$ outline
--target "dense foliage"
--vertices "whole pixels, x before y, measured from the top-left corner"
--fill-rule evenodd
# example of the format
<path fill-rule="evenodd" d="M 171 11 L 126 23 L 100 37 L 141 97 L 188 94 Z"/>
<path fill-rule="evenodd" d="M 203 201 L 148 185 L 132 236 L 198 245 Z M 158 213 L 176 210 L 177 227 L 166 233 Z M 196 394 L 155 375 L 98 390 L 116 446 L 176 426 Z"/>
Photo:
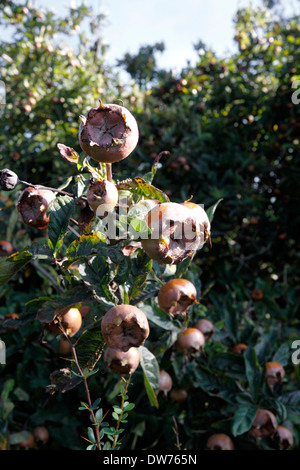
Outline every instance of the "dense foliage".
<path fill-rule="evenodd" d="M 28 432 L 40 425 L 47 426 L 51 437 L 46 444 L 34 443 L 36 448 L 63 449 L 86 448 L 82 435 L 93 440 L 88 415 L 80 403 L 86 401 L 83 386 L 73 387 L 81 378 L 52 372 L 75 366 L 63 357 L 56 338 L 44 333 L 42 322 L 51 322 L 56 309 L 68 305 L 89 305 L 90 311 L 84 319 L 84 330 L 76 345 L 81 366 L 92 363 L 89 385 L 92 397 L 101 398 L 95 405 L 99 419 L 107 412 L 103 435 L 113 435 L 117 422 L 123 426 L 121 449 L 176 449 L 178 436 L 181 448 L 204 450 L 209 435 L 222 432 L 231 436 L 237 449 L 278 448 L 278 436 L 258 440 L 248 433 L 258 408 L 270 410 L 280 424 L 290 428 L 294 437 L 294 448 L 299 448 L 300 375 L 299 366 L 292 363 L 292 341 L 300 339 L 299 312 L 299 257 L 297 246 L 300 106 L 292 101 L 293 85 L 300 77 L 299 18 L 275 21 L 269 9 L 241 9 L 235 17 L 237 53 L 227 58 L 218 57 L 200 41 L 195 47 L 199 54 L 198 62 L 177 74 L 156 68 L 155 54 L 164 50 L 161 44 L 141 48 L 136 56 L 127 55 L 118 62 L 133 78 L 133 87 L 121 85 L 116 72 L 105 66 L 105 49 L 97 32 L 104 18 L 94 16 L 85 7 L 70 11 L 68 18 L 59 18 L 8 0 L 0 16 L 1 28 L 9 25 L 11 41 L 0 41 L 1 61 L 0 79 L 6 84 L 7 102 L 1 111 L 0 138 L 0 168 L 11 168 L 23 181 L 61 188 L 74 196 L 59 195 L 51 209 L 49 231 L 27 228 L 20 219 L 14 206 L 22 188 L 0 193 L 0 240 L 9 240 L 18 254 L 10 261 L 0 257 L 0 334 L 7 347 L 7 365 L 0 365 L 0 447 L 4 449 L 20 445 Z M 108 246 L 96 235 L 97 221 L 83 211 L 79 201 L 87 188 L 90 174 L 77 140 L 79 116 L 97 104 L 100 95 L 103 102 L 122 100 L 135 116 L 139 126 L 140 140 L 132 156 L 113 166 L 113 177 L 120 191 L 127 191 L 132 206 L 142 197 L 182 202 L 189 199 L 208 208 L 219 202 L 213 217 L 211 239 L 191 262 L 184 261 L 175 268 L 152 263 L 141 249 L 131 257 L 123 257 L 123 243 Z M 126 390 L 118 375 L 108 372 L 102 357 L 98 360 L 102 342 L 100 331 L 101 318 L 111 305 L 128 302 L 136 304 L 148 315 L 151 333 L 141 352 L 143 359 Z M 163 313 L 156 302 L 160 285 L 175 277 L 188 279 L 196 286 L 199 300 L 189 311 L 184 326 L 192 326 L 200 318 L 209 318 L 216 330 L 202 352 L 187 359 L 173 347 L 183 323 Z M 169 372 L 174 386 L 186 389 L 188 394 L 183 403 L 157 392 L 159 368 Z M 286 369 L 283 383 L 271 388 L 265 381 L 266 362 L 277 361 Z M 57 147 L 58 142 L 75 149 L 73 164 L 62 158 Z M 126 399 L 129 395 L 128 418 L 119 423 L 120 406 Z M 240 342 L 248 346 L 243 355 L 231 351 Z M 88 20 L 92 32 L 86 37 L 79 28 Z M 91 255 L 95 255 L 82 271 L 77 266 Z M 18 314 L 18 319 L 4 319 L 11 313 Z M 131 180 L 141 176 L 147 184 Z M 81 221 L 78 227 L 69 219 Z M 132 217 L 136 229 L 138 217 Z"/>

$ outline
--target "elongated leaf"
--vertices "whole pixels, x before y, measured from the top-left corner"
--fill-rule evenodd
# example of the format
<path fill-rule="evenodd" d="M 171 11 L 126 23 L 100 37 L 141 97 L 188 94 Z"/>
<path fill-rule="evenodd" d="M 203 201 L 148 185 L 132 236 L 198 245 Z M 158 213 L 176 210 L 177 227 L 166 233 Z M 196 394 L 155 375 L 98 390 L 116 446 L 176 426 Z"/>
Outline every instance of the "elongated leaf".
<path fill-rule="evenodd" d="M 129 191 L 134 194 L 144 197 L 148 199 L 156 199 L 162 202 L 169 202 L 169 198 L 164 192 L 152 185 L 145 182 L 145 180 L 139 177 L 134 177 L 136 178 L 130 179 L 130 178 L 119 183 L 117 185 L 118 190 L 125 190 Z"/>
<path fill-rule="evenodd" d="M 220 199 L 213 205 L 209 207 L 206 211 L 208 217 L 210 222 L 211 223 L 213 219 L 216 209 L 219 204 L 223 199 L 222 198 Z"/>
<path fill-rule="evenodd" d="M 140 359 L 140 363 L 143 370 L 144 376 L 144 383 L 147 395 L 151 404 L 157 408 L 159 407 L 156 395 L 154 390 L 158 389 L 159 381 L 159 367 L 156 359 L 154 355 L 144 346 L 139 346 Z"/>
<path fill-rule="evenodd" d="M 29 263 L 32 258 L 32 254 L 28 251 L 21 252 L 14 253 L 14 254 L 7 258 L 0 258 L 0 285 L 4 285 L 21 269 Z"/>
<path fill-rule="evenodd" d="M 174 331 L 178 333 L 180 332 L 181 328 L 175 324 L 175 323 L 169 315 L 163 312 L 158 308 L 149 306 L 150 305 L 143 305 L 142 310 L 143 308 L 143 311 L 146 315 L 149 321 L 160 327 L 165 330 L 170 331 Z"/>
<path fill-rule="evenodd" d="M 249 383 L 250 390 L 253 398 L 253 401 L 256 402 L 262 385 L 262 370 L 258 362 L 255 350 L 252 348 L 248 347 L 245 351 L 243 356 L 245 361 L 246 373 L 247 378 Z"/>
<path fill-rule="evenodd" d="M 249 430 L 255 417 L 258 407 L 254 405 L 246 404 L 241 404 L 237 410 L 234 416 L 232 424 L 232 434 L 235 436 L 241 435 Z"/>
<path fill-rule="evenodd" d="M 48 243 L 50 247 L 54 252 L 58 250 L 62 244 L 62 240 L 65 234 L 67 227 L 75 205 L 75 199 L 71 197 L 67 196 L 58 196 L 50 206 L 47 212 L 50 216 L 50 220 L 48 228 Z"/>

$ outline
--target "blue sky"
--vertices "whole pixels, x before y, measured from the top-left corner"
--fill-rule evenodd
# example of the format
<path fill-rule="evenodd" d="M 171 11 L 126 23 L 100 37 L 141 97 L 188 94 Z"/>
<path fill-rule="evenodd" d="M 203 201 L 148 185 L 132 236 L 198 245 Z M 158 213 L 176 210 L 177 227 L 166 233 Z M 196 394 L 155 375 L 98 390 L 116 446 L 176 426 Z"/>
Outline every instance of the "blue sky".
<path fill-rule="evenodd" d="M 233 22 L 234 15 L 238 8 L 248 4 L 250 0 L 129 0 L 86 0 L 86 5 L 92 5 L 96 11 L 100 9 L 108 14 L 103 34 L 104 39 L 109 45 L 108 61 L 114 65 L 116 58 L 122 58 L 126 52 L 135 53 L 141 45 L 150 44 L 161 41 L 165 42 L 166 50 L 159 58 L 159 65 L 167 69 L 172 68 L 179 69 L 185 66 L 188 59 L 193 63 L 196 59 L 196 54 L 193 48 L 193 44 L 197 43 L 200 39 L 215 50 L 219 55 L 225 55 L 235 50 Z M 67 1 L 63 0 L 30 0 L 38 7 L 45 7 L 53 9 L 59 13 L 65 12 L 65 5 L 76 5 L 80 0 Z M 299 0 L 284 0 L 285 5 L 299 3 Z M 252 0 L 253 6 L 261 5 L 261 0 Z"/>

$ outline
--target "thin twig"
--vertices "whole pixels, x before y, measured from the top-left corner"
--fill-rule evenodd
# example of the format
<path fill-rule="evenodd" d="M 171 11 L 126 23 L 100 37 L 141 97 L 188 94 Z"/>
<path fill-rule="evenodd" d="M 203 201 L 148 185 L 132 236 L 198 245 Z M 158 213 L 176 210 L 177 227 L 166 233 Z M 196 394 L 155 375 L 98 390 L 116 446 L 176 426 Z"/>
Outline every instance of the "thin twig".
<path fill-rule="evenodd" d="M 130 373 L 128 380 L 126 381 L 126 385 L 124 391 L 124 392 L 122 395 L 121 407 L 122 411 L 119 416 L 119 418 L 115 429 L 114 440 L 112 446 L 114 449 L 117 443 L 118 435 L 118 433 L 120 425 L 124 412 L 123 410 L 125 401 L 124 395 L 126 397 L 129 384 L 131 378 L 131 374 Z"/>
<path fill-rule="evenodd" d="M 74 228 L 69 225 L 68 224 L 68 229 L 73 233 L 74 233 L 79 239 L 80 235 Z"/>
<path fill-rule="evenodd" d="M 32 187 L 36 189 L 43 189 L 48 190 L 72 197 L 75 197 L 75 195 L 71 193 L 67 192 L 54 188 L 41 185 L 36 185 L 29 183 L 25 181 L 19 180 L 19 183 Z"/>
<path fill-rule="evenodd" d="M 175 434 L 176 438 L 176 446 L 178 449 L 179 451 L 181 448 L 181 444 L 180 444 L 178 428 L 177 423 L 174 416 L 172 416 L 172 417 L 174 424 L 173 430 Z"/>
<path fill-rule="evenodd" d="M 83 380 L 85 388 L 90 413 L 95 427 L 96 436 L 97 440 L 97 446 L 98 450 L 102 450 L 102 447 L 100 442 L 99 425 L 96 420 L 94 412 L 92 408 L 92 403 L 90 393 L 88 386 L 87 379 L 82 370 L 79 364 L 75 346 L 74 345 L 70 339 L 63 326 L 60 320 L 58 319 L 59 326 L 64 335 L 69 343 L 72 349 L 73 358 L 79 372 Z"/>
<path fill-rule="evenodd" d="M 31 261 L 30 264 L 46 278 L 48 279 L 56 290 L 59 290 L 64 293 L 65 291 L 57 282 L 54 277 L 53 277 L 42 267 L 35 261 Z"/>

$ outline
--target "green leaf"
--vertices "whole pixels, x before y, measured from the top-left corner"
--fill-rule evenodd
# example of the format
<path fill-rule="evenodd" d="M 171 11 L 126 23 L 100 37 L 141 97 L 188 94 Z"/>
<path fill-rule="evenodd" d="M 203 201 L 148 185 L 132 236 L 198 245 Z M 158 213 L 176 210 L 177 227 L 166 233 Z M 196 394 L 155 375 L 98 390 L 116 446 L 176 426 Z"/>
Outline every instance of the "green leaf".
<path fill-rule="evenodd" d="M 144 383 L 147 395 L 151 404 L 157 408 L 159 407 L 156 395 L 154 391 L 156 389 L 158 389 L 159 381 L 159 367 L 156 359 L 154 355 L 144 346 L 139 346 L 140 359 L 140 363 L 143 371 L 144 377 Z"/>
<path fill-rule="evenodd" d="M 256 402 L 262 385 L 263 374 L 257 358 L 255 350 L 252 348 L 248 347 L 245 351 L 243 356 L 244 358 L 246 370 L 246 374 L 249 384 L 250 389 L 252 396 L 254 402 Z"/>
<path fill-rule="evenodd" d="M 181 329 L 180 326 L 176 325 L 173 319 L 167 314 L 160 310 L 157 306 L 143 305 L 142 309 L 145 314 L 146 315 L 148 320 L 163 329 L 169 331 L 174 331 L 178 333 L 179 333 Z"/>
<path fill-rule="evenodd" d="M 54 320 L 55 316 L 55 311 L 58 309 L 62 309 L 69 306 L 74 306 L 83 302 L 90 300 L 91 295 L 85 286 L 81 286 L 72 289 L 55 297 L 48 301 L 44 302 L 38 311 L 37 318 L 40 322 L 45 323 L 50 323 Z M 40 299 L 36 299 L 37 304 Z"/>
<path fill-rule="evenodd" d="M 169 198 L 164 192 L 148 183 L 143 179 L 139 177 L 134 177 L 136 178 L 130 179 L 130 178 L 119 183 L 117 185 L 118 190 L 125 190 L 129 191 L 133 194 L 144 197 L 148 199 L 155 199 L 161 202 L 170 202 Z"/>
<path fill-rule="evenodd" d="M 17 272 L 28 264 L 32 258 L 32 254 L 28 251 L 21 252 L 14 253 L 14 254 L 7 258 L 0 258 L 0 286 L 6 284 Z"/>
<path fill-rule="evenodd" d="M 71 197 L 67 196 L 58 196 L 49 207 L 47 212 L 50 216 L 50 221 L 48 227 L 48 244 L 51 249 L 55 252 L 61 247 L 63 238 L 67 229 L 70 217 L 71 217 L 75 204 L 75 199 Z"/>
<path fill-rule="evenodd" d="M 208 218 L 210 222 L 211 223 L 213 219 L 216 209 L 219 204 L 223 199 L 224 198 L 221 198 L 213 205 L 209 207 L 206 211 Z"/>
<path fill-rule="evenodd" d="M 248 404 L 241 404 L 234 415 L 232 426 L 232 432 L 233 436 L 237 436 L 242 434 L 246 432 L 250 429 L 258 408 L 257 406 Z"/>
<path fill-rule="evenodd" d="M 30 435 L 31 434 L 27 431 L 20 431 L 22 432 L 13 433 L 9 435 L 9 441 L 10 445 L 17 445 L 27 441 L 29 439 Z"/>
<path fill-rule="evenodd" d="M 135 298 L 141 291 L 146 282 L 146 280 L 151 271 L 152 267 L 152 261 L 143 250 L 138 250 L 137 256 L 133 257 L 131 263 L 131 267 L 130 278 L 131 288 L 129 294 L 129 299 Z"/>
<path fill-rule="evenodd" d="M 91 442 L 96 443 L 96 439 L 94 434 L 94 430 L 90 427 L 88 429 L 88 438 Z"/>
<path fill-rule="evenodd" d="M 118 263 L 123 257 L 121 252 L 118 247 L 111 247 L 106 244 L 105 237 L 99 232 L 95 232 L 91 234 L 84 234 L 82 235 L 71 243 L 67 250 L 66 255 L 69 261 L 73 262 L 82 258 L 85 258 L 96 254 L 111 258 L 112 262 Z"/>

